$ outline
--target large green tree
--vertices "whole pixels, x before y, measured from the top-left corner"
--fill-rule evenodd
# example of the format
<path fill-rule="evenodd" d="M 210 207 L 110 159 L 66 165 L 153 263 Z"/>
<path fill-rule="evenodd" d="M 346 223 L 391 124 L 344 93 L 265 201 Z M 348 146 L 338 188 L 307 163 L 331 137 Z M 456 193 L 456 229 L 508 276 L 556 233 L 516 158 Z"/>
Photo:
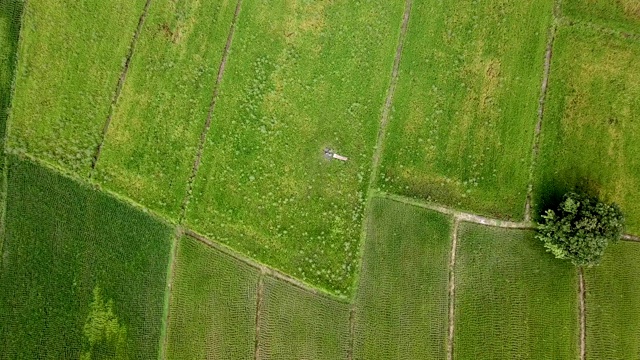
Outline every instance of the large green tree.
<path fill-rule="evenodd" d="M 549 209 L 542 216 L 542 220 L 538 227 L 537 238 L 543 242 L 548 251 L 554 254 L 557 258 L 570 260 L 575 266 L 589 266 L 598 264 L 608 244 L 619 240 L 624 230 L 624 216 L 616 204 L 608 204 L 588 195 L 571 192 L 566 194 L 557 209 Z"/>

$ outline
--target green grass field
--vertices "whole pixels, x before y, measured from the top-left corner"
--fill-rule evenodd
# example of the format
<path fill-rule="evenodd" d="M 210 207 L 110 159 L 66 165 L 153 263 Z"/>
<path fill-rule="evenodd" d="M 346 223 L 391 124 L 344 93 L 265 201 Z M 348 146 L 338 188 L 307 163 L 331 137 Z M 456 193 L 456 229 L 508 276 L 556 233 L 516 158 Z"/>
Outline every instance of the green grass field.
<path fill-rule="evenodd" d="M 256 314 L 256 288 L 258 281 L 258 270 L 236 260 L 189 237 L 183 237 L 179 242 L 172 289 L 168 328 L 167 359 L 254 359 L 255 318 Z"/>
<path fill-rule="evenodd" d="M 520 230 L 509 230 L 464 223 L 460 225 L 455 273 L 456 284 L 454 354 L 454 359 L 576 359 L 578 355 L 578 284 L 576 268 L 567 262 L 561 262 L 545 251 L 541 243 L 533 238 L 533 232 Z"/>
<path fill-rule="evenodd" d="M 201 1 L 197 0 L 181 1 L 161 0 L 153 2 L 140 35 L 123 90 L 113 116 L 97 168 L 97 178 L 107 187 L 169 217 L 178 218 L 199 143 L 200 135 L 204 128 L 220 63 L 236 5 L 235 1 L 211 0 Z"/>
<path fill-rule="evenodd" d="M 365 194 L 383 101 L 389 82 L 405 1 L 337 3 L 251 0 L 244 2 L 202 161 L 185 222 L 203 234 L 310 283 L 339 294 L 350 292 L 356 265 Z M 328 161 L 323 158 L 324 147 L 330 147 L 349 158 L 348 162 Z"/>
<path fill-rule="evenodd" d="M 258 344 L 258 359 L 292 359 L 322 360 L 327 359 L 346 359 L 349 347 L 349 304 L 313 294 L 283 281 L 267 276 L 264 279 L 264 296 L 262 304 L 259 324 L 260 328 Z"/>
<path fill-rule="evenodd" d="M 509 2 L 494 0 L 467 0 L 448 2 L 416 2 L 413 8 L 399 74 L 399 81 L 393 106 L 394 111 L 389 124 L 378 185 L 383 190 L 408 196 L 423 198 L 450 206 L 503 218 L 519 219 L 523 216 L 531 159 L 532 144 L 543 72 L 543 63 L 552 13 L 552 0 Z"/>
<path fill-rule="evenodd" d="M 66 0 L 29 1 L 24 13 L 25 18 L 16 77 L 16 87 L 9 129 L 8 145 L 12 151 L 21 153 L 25 152 L 51 163 L 84 176 L 88 174 L 92 157 L 100 141 L 118 79 L 122 70 L 125 57 L 144 5 L 144 0 L 115 0 L 107 2 L 99 0 L 76 1 Z"/>
<path fill-rule="evenodd" d="M 587 359 L 608 359 L 612 360 L 637 359 L 640 353 L 640 312 L 638 312 L 638 303 L 640 299 L 640 284 L 638 280 L 640 276 L 640 243 L 622 242 L 610 246 L 600 265 L 585 271 L 587 331 L 586 336 L 587 352 Z"/>
<path fill-rule="evenodd" d="M 6 234 L 0 276 L 0 359 L 124 358 L 153 359 L 157 358 L 161 325 L 166 272 L 172 231 L 169 227 L 99 192 L 94 191 L 42 167 L 10 157 Z"/>
<path fill-rule="evenodd" d="M 640 2 L 637 0 L 566 0 L 562 2 L 563 14 L 572 19 L 590 22 L 595 24 L 633 33 L 640 34 Z"/>
<path fill-rule="evenodd" d="M 583 27 L 560 27 L 554 49 L 547 105 L 541 137 L 541 150 L 535 189 L 537 206 L 540 210 L 557 201 L 558 197 L 569 189 L 580 188 L 598 194 L 605 200 L 618 202 L 625 214 L 627 222 L 627 231 L 640 235 L 640 141 L 640 122 L 636 121 L 640 106 L 640 45 L 635 41 L 597 33 Z"/>
<path fill-rule="evenodd" d="M 372 215 L 368 222 L 360 280 L 356 297 L 356 333 L 353 359 L 444 359 L 446 354 L 448 295 L 448 267 L 451 243 L 451 220 L 443 215 L 390 200 L 374 199 L 372 203 Z"/>

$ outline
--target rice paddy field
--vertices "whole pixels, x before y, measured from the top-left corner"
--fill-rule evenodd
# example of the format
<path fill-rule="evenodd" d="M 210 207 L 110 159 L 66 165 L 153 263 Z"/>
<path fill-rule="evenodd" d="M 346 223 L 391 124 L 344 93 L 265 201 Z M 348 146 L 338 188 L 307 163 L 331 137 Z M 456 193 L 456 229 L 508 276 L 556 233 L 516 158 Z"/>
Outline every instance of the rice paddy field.
<path fill-rule="evenodd" d="M 97 164 L 97 178 L 105 187 L 129 197 L 153 210 L 171 218 L 178 219 L 200 139 L 212 99 L 215 82 L 234 12 L 236 2 L 223 0 L 183 1 L 160 0 L 152 2 L 145 20 L 145 24 L 136 43 L 135 57 L 131 61 L 124 87 L 114 111 L 104 145 Z"/>
<path fill-rule="evenodd" d="M 637 305 L 640 298 L 640 284 L 636 281 L 640 275 L 640 244 L 636 243 L 623 242 L 611 246 L 600 265 L 585 271 L 586 303 L 587 348 L 586 353 L 588 359 L 633 359 L 638 358 L 640 351 L 640 316 Z"/>
<path fill-rule="evenodd" d="M 640 34 L 640 3 L 636 0 L 567 0 L 562 3 L 564 13 L 570 18 L 594 24 L 598 26 L 610 27 L 614 29 L 637 34 Z"/>
<path fill-rule="evenodd" d="M 640 235 L 640 131 L 636 114 L 640 113 L 640 18 L 635 0 L 546 0 L 376 1 L 228 0 L 0 1 L 0 359 L 343 359 L 347 360 L 424 359 L 639 359 L 640 339 L 638 242 L 623 241 L 610 246 L 601 265 L 583 271 L 553 258 L 534 237 L 534 219 L 568 190 L 581 189 L 619 204 L 626 216 L 627 235 Z M 327 158 L 325 149 L 349 158 L 345 161 Z"/>
<path fill-rule="evenodd" d="M 274 266 L 296 277 L 340 295 L 349 294 L 354 281 L 364 205 L 381 110 L 389 80 L 404 7 L 404 1 L 308 3 L 300 1 L 270 1 L 255 0 L 243 2 L 231 51 L 193 192 L 184 223 L 214 240 L 228 245 L 260 261 Z M 323 150 L 328 147 L 350 158 L 347 162 L 325 160 Z"/>
<path fill-rule="evenodd" d="M 456 287 L 455 310 L 456 331 L 454 341 L 454 358 L 459 359 L 490 358 L 495 359 L 538 359 L 542 358 L 575 359 L 578 354 L 578 338 L 577 273 L 575 267 L 567 263 L 558 261 L 550 254 L 546 252 L 534 238 L 531 231 L 499 229 L 463 223 L 458 234 L 459 241 L 455 273 Z"/>
<path fill-rule="evenodd" d="M 5 238 L 0 275 L 0 359 L 39 358 L 65 359 L 124 358 L 155 359 L 159 350 L 166 271 L 168 265 L 170 241 L 173 232 L 168 226 L 112 198 L 28 161 L 11 156 L 8 171 L 8 191 Z"/>
<path fill-rule="evenodd" d="M 364 244 L 363 262 L 358 289 L 355 299 L 355 334 L 353 359 L 446 359 L 448 288 L 448 267 L 451 244 L 451 219 L 443 215 L 390 200 L 375 198 L 372 204 L 372 213 L 367 226 L 367 237 Z"/>
<path fill-rule="evenodd" d="M 554 49 L 545 122 L 541 134 L 541 151 L 537 192 L 539 206 L 544 206 L 564 191 L 578 187 L 600 195 L 604 199 L 618 203 L 626 215 L 627 231 L 640 235 L 640 142 L 640 123 L 637 118 L 640 107 L 640 44 L 636 41 L 609 34 L 603 34 L 589 28 L 577 26 L 568 26 L 559 28 Z"/>
<path fill-rule="evenodd" d="M 533 134 L 536 123 L 545 52 L 552 13 L 552 0 L 510 2 L 489 0 L 450 2 L 415 2 L 400 67 L 399 80 L 377 185 L 385 191 L 428 200 L 501 218 L 519 219 L 523 217 L 530 165 Z"/>
<path fill-rule="evenodd" d="M 18 57 L 22 60 L 18 63 L 15 85 L 15 96 L 12 101 L 12 119 L 9 126 L 8 147 L 11 152 L 31 155 L 55 165 L 62 170 L 84 176 L 88 175 L 94 154 L 101 140 L 103 127 L 109 113 L 113 95 L 133 35 L 144 5 L 144 0 L 120 0 L 105 2 L 100 0 L 78 1 L 45 0 L 41 1 L 29 1 L 25 9 Z"/>
<path fill-rule="evenodd" d="M 254 359 L 254 346 L 257 290 L 259 271 L 239 261 L 190 237 L 184 236 L 179 240 L 172 286 L 170 308 L 168 316 L 168 335 L 166 353 L 166 359 L 201 359 L 205 358 L 218 359 L 226 358 L 235 359 Z"/>

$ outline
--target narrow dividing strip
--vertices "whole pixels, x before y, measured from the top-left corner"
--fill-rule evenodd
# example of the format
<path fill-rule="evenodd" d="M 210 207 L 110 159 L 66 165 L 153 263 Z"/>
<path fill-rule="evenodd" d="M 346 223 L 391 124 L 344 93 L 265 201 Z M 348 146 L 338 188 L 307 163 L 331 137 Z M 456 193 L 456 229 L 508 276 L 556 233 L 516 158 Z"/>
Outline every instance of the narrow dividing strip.
<path fill-rule="evenodd" d="M 178 243 L 184 232 L 182 228 L 178 226 L 176 229 L 171 246 L 169 265 L 167 274 L 163 312 L 163 320 L 161 332 L 161 346 L 159 359 L 167 359 L 167 351 L 170 327 L 170 307 L 173 293 L 172 290 L 175 277 L 175 268 L 176 264 Z"/>
<path fill-rule="evenodd" d="M 355 303 L 353 303 L 350 308 L 349 323 L 349 346 L 347 356 L 347 360 L 353 360 L 354 347 L 355 337 L 355 324 L 356 308 Z"/>
<path fill-rule="evenodd" d="M 453 216 L 460 221 L 462 221 L 489 226 L 502 228 L 515 229 L 535 229 L 535 224 L 528 222 L 515 222 L 507 221 L 484 217 L 479 215 L 458 211 L 454 209 L 426 201 L 389 193 L 378 191 L 374 195 L 384 198 L 403 203 L 408 205 L 420 207 L 448 215 Z"/>
<path fill-rule="evenodd" d="M 640 237 L 633 235 L 630 234 L 626 234 L 622 236 L 622 240 L 636 242 L 640 242 Z"/>
<path fill-rule="evenodd" d="M 187 185 L 186 194 L 181 209 L 179 223 L 182 224 L 186 215 L 186 210 L 190 200 L 194 182 L 199 170 L 201 159 L 203 153 L 207 135 L 211 126 L 213 115 L 217 101 L 221 84 L 229 54 L 238 18 L 241 8 L 242 0 L 238 0 L 225 46 L 214 87 L 212 98 L 203 130 L 201 133 L 198 147 L 191 173 Z"/>
<path fill-rule="evenodd" d="M 586 360 L 586 317 L 585 294 L 585 288 L 584 271 L 582 267 L 579 267 L 578 273 L 579 277 L 579 296 L 580 314 L 579 312 L 580 320 L 580 337 L 579 341 L 580 351 L 580 360 Z"/>
<path fill-rule="evenodd" d="M 262 270 L 259 275 L 258 280 L 256 292 L 256 305 L 255 328 L 254 351 L 254 360 L 260 360 L 260 343 L 259 341 L 261 325 L 261 314 L 263 305 L 264 283 L 264 276 L 267 274 Z"/>
<path fill-rule="evenodd" d="M 460 219 L 455 216 L 452 231 L 452 237 L 451 254 L 449 266 L 449 285 L 448 294 L 449 300 L 448 325 L 447 348 L 447 360 L 453 360 L 454 335 L 455 329 L 455 267 L 457 247 L 458 230 Z"/>
<path fill-rule="evenodd" d="M 543 76 L 540 95 L 538 103 L 537 120 L 536 126 L 534 132 L 530 169 L 529 170 L 529 181 L 525 204 L 524 221 L 527 222 L 531 221 L 531 202 L 532 204 L 534 174 L 539 152 L 540 142 L 540 136 L 543 120 L 548 87 L 550 70 L 554 44 L 556 36 L 560 11 L 560 0 L 556 0 L 554 4 L 552 22 L 549 32 L 545 56 Z"/>
<path fill-rule="evenodd" d="M 372 169 L 369 184 L 369 190 L 371 190 L 375 185 L 379 170 L 382 154 L 384 141 L 386 136 L 386 130 L 389 120 L 390 113 L 394 95 L 398 80 L 399 68 L 407 30 L 412 6 L 412 0 L 407 0 L 406 2 L 402 25 L 397 47 L 392 71 L 390 84 L 383 109 L 376 143 L 374 153 L 372 160 Z"/>
<path fill-rule="evenodd" d="M 140 17 L 137 27 L 129 47 L 129 51 L 126 57 L 125 63 L 117 84 L 115 92 L 111 104 L 107 118 L 103 127 L 102 138 L 96 149 L 94 156 L 93 155 L 89 178 L 93 177 L 109 128 L 117 104 L 129 69 L 131 60 L 135 51 L 135 48 L 151 4 L 152 0 L 147 0 L 143 12 Z"/>
<path fill-rule="evenodd" d="M 189 229 L 185 229 L 184 234 L 206 245 L 232 257 L 233 258 L 261 271 L 265 274 L 274 278 L 288 283 L 300 289 L 315 295 L 324 297 L 330 300 L 345 303 L 349 301 L 346 297 L 338 296 L 330 293 L 323 289 L 314 287 L 290 276 L 278 270 L 257 262 L 253 259 L 235 251 L 224 245 L 215 242 Z"/>

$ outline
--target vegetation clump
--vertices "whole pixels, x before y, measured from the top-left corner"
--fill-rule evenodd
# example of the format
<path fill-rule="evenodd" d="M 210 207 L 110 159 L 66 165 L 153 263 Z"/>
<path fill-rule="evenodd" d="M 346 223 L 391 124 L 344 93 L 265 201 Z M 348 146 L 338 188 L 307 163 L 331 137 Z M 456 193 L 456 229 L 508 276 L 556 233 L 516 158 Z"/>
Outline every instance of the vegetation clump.
<path fill-rule="evenodd" d="M 620 239 L 624 229 L 624 216 L 616 203 L 608 204 L 588 195 L 571 192 L 566 194 L 556 210 L 549 209 L 542 216 L 543 220 L 538 226 L 537 239 L 543 242 L 547 250 L 554 254 L 556 258 L 570 260 L 575 266 L 590 266 L 598 264 L 608 244 L 616 242 Z"/>

